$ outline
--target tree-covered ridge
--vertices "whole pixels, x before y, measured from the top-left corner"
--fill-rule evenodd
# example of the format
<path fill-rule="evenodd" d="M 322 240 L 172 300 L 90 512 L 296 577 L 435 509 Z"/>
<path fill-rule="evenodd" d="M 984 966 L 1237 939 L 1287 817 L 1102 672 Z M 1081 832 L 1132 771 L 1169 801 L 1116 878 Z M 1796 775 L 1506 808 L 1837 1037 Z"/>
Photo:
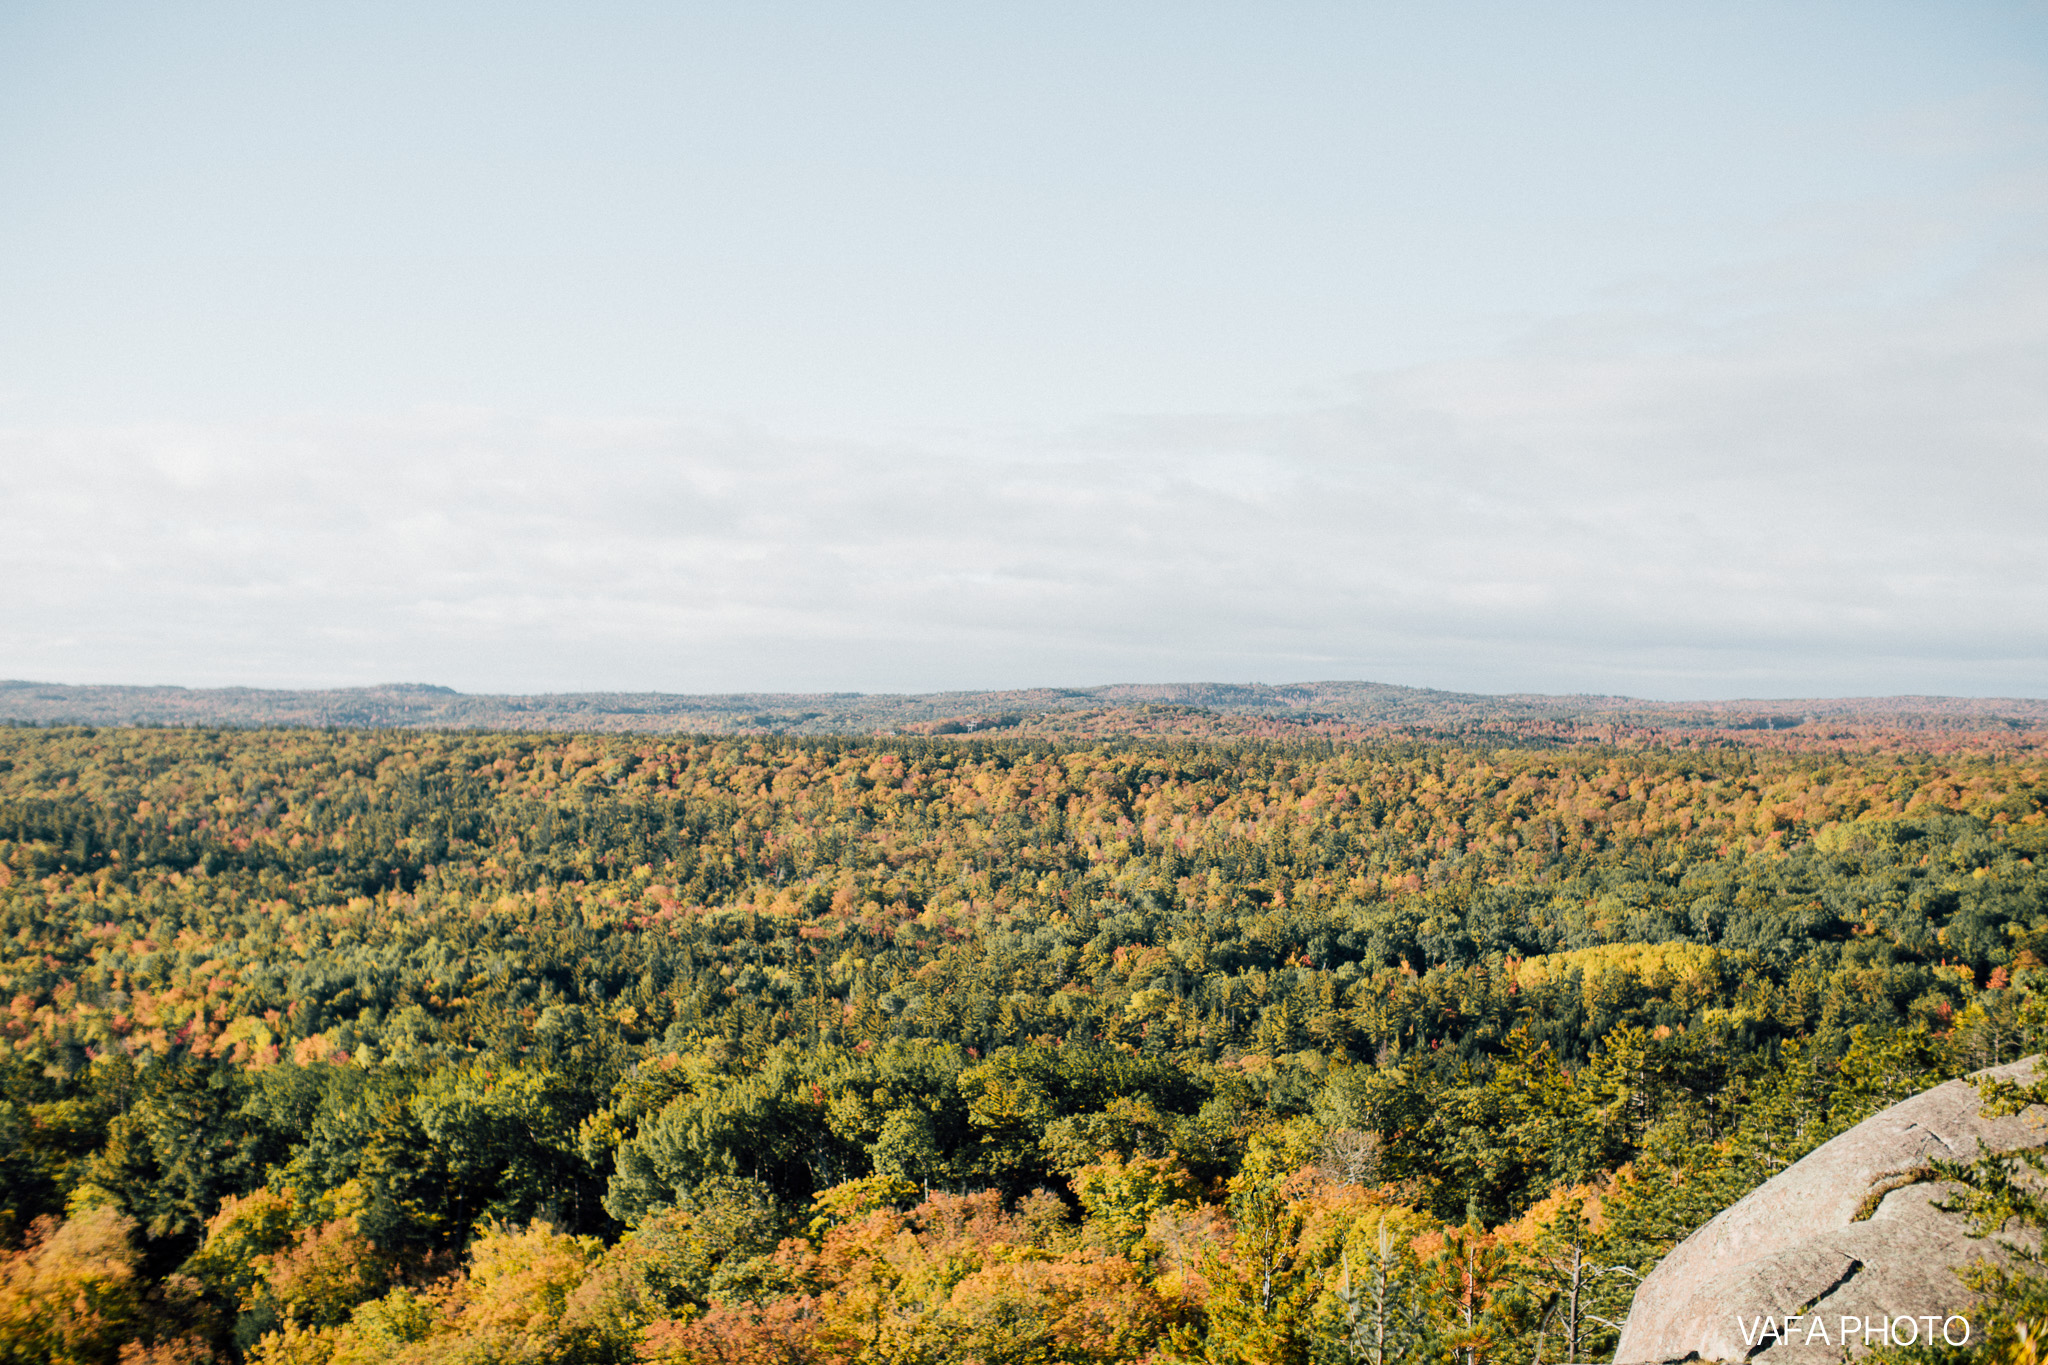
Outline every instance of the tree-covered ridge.
<path fill-rule="evenodd" d="M 142 1309 L 101 1336 L 299 1361 L 439 1358 L 516 1300 L 540 1358 L 1035 1359 L 1355 1359 L 1370 1325 L 1409 1359 L 1604 1339 L 1545 1296 L 1566 1262 L 1639 1270 L 1710 1211 L 1824 1135 L 1933 1078 L 2011 1055 L 2039 1030 L 2031 981 L 2048 944 L 2048 764 L 1958 753 L 1088 742 L 950 737 L 883 741 L 378 732 L 0 729 L 0 1170 L 22 1283 L 97 1266 Z M 1626 1302 L 1625 1273 L 1600 1271 L 1603 1318 Z M 1040 1355 L 989 1355 L 1006 1321 Z"/>
<path fill-rule="evenodd" d="M 1613 696 L 1486 695 L 1354 681 L 1265 684 L 1129 684 L 916 694 L 679 694 L 663 693 L 467 694 L 423 683 L 317 690 L 70 685 L 0 679 L 0 720 L 45 724 L 283 727 L 290 726 L 731 735 L 873 736 L 994 733 L 1070 743 L 1084 738 L 1227 741 L 1422 741 L 1493 747 L 1503 745 L 1740 746 L 1829 751 L 1889 748 L 1926 752 L 1980 752 L 2020 758 L 2048 747 L 2048 701 L 2023 698 L 1916 697 L 1668 702 Z"/>

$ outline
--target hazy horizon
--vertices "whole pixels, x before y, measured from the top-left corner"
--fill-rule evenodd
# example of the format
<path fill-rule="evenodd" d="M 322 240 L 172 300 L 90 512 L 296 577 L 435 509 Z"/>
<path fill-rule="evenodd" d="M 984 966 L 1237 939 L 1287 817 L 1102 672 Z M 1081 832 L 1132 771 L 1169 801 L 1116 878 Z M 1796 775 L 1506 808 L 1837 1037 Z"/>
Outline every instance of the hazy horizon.
<path fill-rule="evenodd" d="M 1385 687 L 1403 691 L 1501 699 L 1532 698 L 1556 700 L 1579 699 L 1677 705 L 1748 703 L 1939 701 L 2040 701 L 2048 698 L 2018 694 L 1918 693 L 1751 696 L 1655 696 L 1593 691 L 1550 693 L 1521 689 L 1481 692 L 1371 679 L 1209 679 L 1044 683 L 1012 687 L 917 688 L 882 691 L 757 689 L 681 693 L 664 689 L 560 689 L 530 692 L 468 690 L 422 680 L 274 687 L 232 683 L 193 685 L 174 682 L 136 683 L 98 683 L 78 680 L 0 678 L 0 688 L 54 687 L 71 689 L 114 688 L 142 690 L 171 689 L 195 692 L 230 691 L 301 693 L 379 692 L 412 690 L 482 699 L 506 697 L 653 696 L 684 698 L 769 698 L 773 697 L 918 698 L 997 696 L 1037 693 L 1103 693 L 1121 689 L 1228 688 L 1283 690 L 1313 687 L 1348 686 Z"/>

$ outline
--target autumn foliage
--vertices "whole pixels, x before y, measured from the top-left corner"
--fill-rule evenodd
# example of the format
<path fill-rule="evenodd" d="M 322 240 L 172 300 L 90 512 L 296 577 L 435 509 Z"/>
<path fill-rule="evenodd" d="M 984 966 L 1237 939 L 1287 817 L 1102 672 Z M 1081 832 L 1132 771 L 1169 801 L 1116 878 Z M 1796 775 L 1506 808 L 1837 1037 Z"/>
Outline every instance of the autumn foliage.
<path fill-rule="evenodd" d="M 1939 1079 L 2036 1049 L 2048 1027 L 2048 766 L 2025 744 L 1742 740 L 1492 744 L 1035 739 L 1018 727 L 885 739 L 0 728 L 0 1362 L 904 1362 L 1565 1362 L 1609 1349 L 1638 1275 L 1716 1210 L 1842 1127 Z"/>

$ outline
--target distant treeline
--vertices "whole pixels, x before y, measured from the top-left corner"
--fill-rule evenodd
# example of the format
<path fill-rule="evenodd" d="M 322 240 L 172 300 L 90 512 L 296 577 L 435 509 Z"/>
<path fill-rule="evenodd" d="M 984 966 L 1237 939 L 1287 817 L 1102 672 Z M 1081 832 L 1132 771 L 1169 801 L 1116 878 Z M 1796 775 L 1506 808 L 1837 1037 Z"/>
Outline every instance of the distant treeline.
<path fill-rule="evenodd" d="M 1728 746 L 1844 751 L 1989 752 L 2020 758 L 2048 747 L 2048 700 L 1927 697 L 1667 703 L 1616 697 L 1471 694 L 1361 682 L 1124 685 L 922 694 L 731 694 L 599 693 L 473 695 L 423 683 L 326 690 L 89 686 L 0 681 L 0 723 L 265 727 L 283 726 L 778 736 L 956 735 L 998 731 L 1071 743 L 1084 738 L 1293 742 L 1317 738 L 1341 742 L 1408 740 L 1485 746 Z"/>

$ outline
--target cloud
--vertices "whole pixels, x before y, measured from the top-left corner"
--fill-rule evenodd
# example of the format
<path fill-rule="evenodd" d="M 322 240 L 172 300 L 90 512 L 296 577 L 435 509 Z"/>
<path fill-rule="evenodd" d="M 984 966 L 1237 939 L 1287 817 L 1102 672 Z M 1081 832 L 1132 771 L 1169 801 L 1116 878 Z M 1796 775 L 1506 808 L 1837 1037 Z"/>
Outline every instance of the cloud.
<path fill-rule="evenodd" d="M 12 596 L 0 635 L 0 672 L 75 681 L 314 684 L 423 679 L 474 689 L 901 689 L 1167 679 L 1357 677 L 1493 690 L 1579 689 L 1669 696 L 1917 691 L 2040 694 L 2048 672 L 2048 261 L 2016 252 L 1909 296 L 1728 312 L 1711 325 L 1694 303 L 1584 317 L 1535 333 L 1514 351 L 1367 377 L 1351 400 L 1271 415 L 1153 415 L 1057 433 L 974 433 L 854 443 L 712 421 L 533 421 L 463 410 L 240 423 L 0 429 L 0 468 L 12 530 L 0 553 Z"/>

